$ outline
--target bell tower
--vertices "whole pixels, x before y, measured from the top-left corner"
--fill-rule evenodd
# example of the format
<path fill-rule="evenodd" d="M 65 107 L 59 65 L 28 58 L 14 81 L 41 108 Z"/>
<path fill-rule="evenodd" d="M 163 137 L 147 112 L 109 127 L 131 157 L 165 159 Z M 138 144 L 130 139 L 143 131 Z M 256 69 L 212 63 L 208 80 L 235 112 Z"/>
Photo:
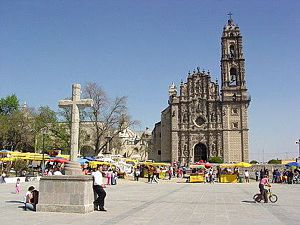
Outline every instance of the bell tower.
<path fill-rule="evenodd" d="M 223 115 L 222 119 L 223 131 L 223 156 L 224 162 L 232 162 L 249 161 L 248 118 L 248 107 L 250 102 L 250 98 L 247 91 L 245 76 L 245 61 L 243 53 L 242 38 L 239 27 L 234 23 L 231 12 L 229 15 L 229 19 L 226 25 L 224 26 L 221 41 L 221 78 L 222 82 L 221 86 L 222 104 L 222 111 Z"/>

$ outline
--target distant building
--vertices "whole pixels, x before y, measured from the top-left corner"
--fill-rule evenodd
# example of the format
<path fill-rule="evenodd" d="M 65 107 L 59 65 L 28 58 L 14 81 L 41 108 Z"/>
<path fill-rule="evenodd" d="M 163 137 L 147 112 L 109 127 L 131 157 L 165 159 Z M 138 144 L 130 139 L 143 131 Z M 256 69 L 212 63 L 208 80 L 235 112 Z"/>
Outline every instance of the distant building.
<path fill-rule="evenodd" d="M 134 158 L 142 160 L 144 160 L 148 159 L 148 150 L 149 144 L 151 140 L 151 132 L 147 127 L 145 131 L 143 131 L 135 132 L 128 128 L 120 132 L 118 137 L 119 137 L 121 144 L 121 145 L 120 149 L 112 149 L 112 153 L 115 154 L 119 154 L 130 158 Z"/>
<path fill-rule="evenodd" d="M 112 135 L 108 137 L 102 139 L 101 145 L 103 148 L 100 154 L 113 155 L 121 155 L 127 157 L 145 160 L 148 156 L 148 146 L 151 139 L 151 132 L 147 127 L 145 131 L 134 131 L 130 128 L 126 128 L 109 141 Z M 81 129 L 84 133 L 85 138 L 81 139 L 81 149 L 87 149 L 94 150 L 94 142 L 96 133 L 95 130 L 94 122 L 85 121 L 80 123 Z M 105 146 L 105 141 L 107 143 Z"/>
<path fill-rule="evenodd" d="M 219 83 L 212 81 L 210 72 L 200 71 L 199 68 L 188 74 L 187 81 L 180 84 L 179 93 L 173 83 L 169 88 L 169 106 L 161 112 L 161 121 L 155 124 L 155 127 L 152 133 L 153 137 L 153 146 L 152 150 L 149 154 L 149 158 L 158 161 L 179 161 L 182 165 L 201 160 L 207 161 L 211 157 L 216 156 L 220 157 L 226 162 L 237 162 L 249 160 L 248 117 L 248 107 L 250 102 L 250 98 L 247 90 L 245 72 L 245 61 L 242 47 L 242 38 L 239 27 L 230 18 L 224 27 L 221 42 L 221 91 L 219 91 Z"/>

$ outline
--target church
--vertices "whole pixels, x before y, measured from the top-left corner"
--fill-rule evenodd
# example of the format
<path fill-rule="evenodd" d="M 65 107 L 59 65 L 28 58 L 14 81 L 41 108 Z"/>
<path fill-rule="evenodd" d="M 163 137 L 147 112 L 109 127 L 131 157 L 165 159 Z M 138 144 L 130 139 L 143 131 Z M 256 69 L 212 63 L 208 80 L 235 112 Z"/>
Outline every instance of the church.
<path fill-rule="evenodd" d="M 243 53 L 243 44 L 239 26 L 235 24 L 230 15 L 229 19 L 223 30 L 221 41 L 221 81 L 219 85 L 217 81 L 212 81 L 210 72 L 202 71 L 198 68 L 188 75 L 186 82 L 181 82 L 179 89 L 173 84 L 169 87 L 169 94 L 168 107 L 161 112 L 161 121 L 155 124 L 154 130 L 152 132 L 152 148 L 148 158 L 159 161 L 179 162 L 182 166 L 200 160 L 207 161 L 212 157 L 220 157 L 226 163 L 245 161 L 249 162 L 248 109 L 251 99 L 248 94 L 245 73 L 245 59 Z"/>

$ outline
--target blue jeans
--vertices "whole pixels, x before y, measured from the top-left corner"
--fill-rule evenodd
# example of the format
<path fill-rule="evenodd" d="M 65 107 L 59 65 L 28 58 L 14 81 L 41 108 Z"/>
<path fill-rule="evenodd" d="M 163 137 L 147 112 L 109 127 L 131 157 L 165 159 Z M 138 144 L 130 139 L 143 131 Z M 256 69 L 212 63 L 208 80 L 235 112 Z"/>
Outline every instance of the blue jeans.
<path fill-rule="evenodd" d="M 29 203 L 25 203 L 25 210 L 30 209 L 28 210 L 35 211 L 35 208 L 33 204 Z"/>

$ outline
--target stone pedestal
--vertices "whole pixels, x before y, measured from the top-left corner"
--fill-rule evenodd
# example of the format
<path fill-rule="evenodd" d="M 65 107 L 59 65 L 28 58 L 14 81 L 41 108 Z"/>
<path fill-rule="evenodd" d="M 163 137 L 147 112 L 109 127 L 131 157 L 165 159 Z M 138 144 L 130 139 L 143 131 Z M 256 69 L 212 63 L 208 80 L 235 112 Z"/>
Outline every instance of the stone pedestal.
<path fill-rule="evenodd" d="M 78 175 L 82 175 L 83 173 L 81 168 L 80 163 L 73 161 L 69 161 L 65 163 L 65 175 L 69 175 L 70 177 L 70 175 L 74 176 L 73 175 L 77 176 Z"/>
<path fill-rule="evenodd" d="M 93 203 L 94 199 L 93 186 L 93 180 L 92 176 L 80 175 L 76 175 L 70 176 L 66 175 L 58 176 L 57 175 L 53 176 L 41 177 L 39 184 L 39 202 L 37 205 L 37 211 L 44 212 L 52 212 L 75 213 L 88 213 L 94 211 L 94 207 Z"/>

